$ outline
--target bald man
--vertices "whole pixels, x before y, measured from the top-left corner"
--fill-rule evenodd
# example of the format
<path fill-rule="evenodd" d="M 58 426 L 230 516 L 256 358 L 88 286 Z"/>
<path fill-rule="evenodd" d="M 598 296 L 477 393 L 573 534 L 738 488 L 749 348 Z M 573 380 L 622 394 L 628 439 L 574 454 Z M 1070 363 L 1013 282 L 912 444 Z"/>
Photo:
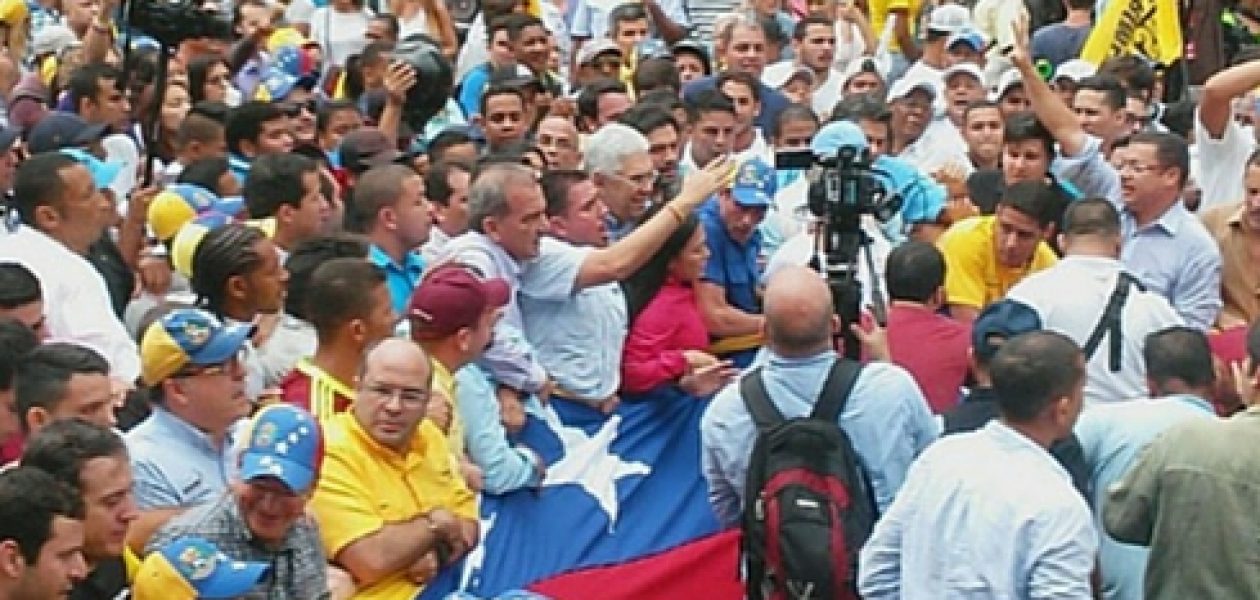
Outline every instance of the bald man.
<path fill-rule="evenodd" d="M 834 365 L 843 360 L 833 349 L 832 335 L 846 325 L 833 313 L 829 289 L 820 275 L 802 266 L 784 267 L 769 280 L 764 300 L 767 353 L 759 368 L 743 376 L 761 376 L 771 402 L 785 418 L 803 417 L 811 412 Z M 848 435 L 869 476 L 881 511 L 890 504 L 914 458 L 939 434 L 923 395 L 910 375 L 900 367 L 886 362 L 872 362 L 862 367 L 837 422 Z M 727 526 L 739 523 L 743 504 L 745 479 L 756 430 L 737 381 L 716 395 L 701 421 L 703 472 L 709 484 L 709 500 L 720 522 Z"/>
<path fill-rule="evenodd" d="M 571 120 L 556 116 L 549 116 L 542 120 L 538 127 L 535 141 L 537 147 L 541 149 L 551 170 L 577 170 L 581 168 L 582 157 L 580 149 L 580 139 L 578 130 Z"/>

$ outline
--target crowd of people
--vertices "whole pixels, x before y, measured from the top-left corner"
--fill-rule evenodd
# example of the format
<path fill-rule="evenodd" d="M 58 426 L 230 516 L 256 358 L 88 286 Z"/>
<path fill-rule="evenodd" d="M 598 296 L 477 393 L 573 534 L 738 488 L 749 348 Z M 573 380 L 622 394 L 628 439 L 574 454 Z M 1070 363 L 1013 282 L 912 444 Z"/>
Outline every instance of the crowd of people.
<path fill-rule="evenodd" d="M 863 597 L 1245 598 L 1260 594 L 1260 541 L 1250 516 L 1260 464 L 1247 439 L 1260 425 L 1260 299 L 1255 264 L 1260 233 L 1260 53 L 1242 43 L 1232 65 L 1192 91 L 1170 87 L 1168 67 L 1131 53 L 1093 63 L 1078 57 L 1099 11 L 1092 0 L 1065 0 L 1058 16 L 1016 0 L 631 0 L 484 0 L 468 24 L 440 0 L 244 0 L 196 5 L 225 19 L 224 32 L 165 44 L 125 20 L 117 0 L 0 0 L 0 444 L 0 598 L 412 598 L 481 543 L 480 498 L 540 488 L 550 465 L 519 434 L 550 403 L 574 403 L 611 418 L 624 403 L 707 402 L 697 452 L 714 514 L 724 526 L 740 525 L 756 428 L 740 383 L 752 366 L 783 417 L 807 416 L 851 335 L 865 363 L 838 418 L 869 480 L 879 515 L 851 582 Z M 855 221 L 867 249 L 851 267 L 869 314 L 840 319 L 826 278 L 832 209 L 816 170 L 781 165 L 788 151 L 831 157 L 852 149 L 895 203 Z M 409 93 L 438 83 L 392 52 L 416 35 L 438 48 L 455 77 L 436 116 L 410 119 Z"/>

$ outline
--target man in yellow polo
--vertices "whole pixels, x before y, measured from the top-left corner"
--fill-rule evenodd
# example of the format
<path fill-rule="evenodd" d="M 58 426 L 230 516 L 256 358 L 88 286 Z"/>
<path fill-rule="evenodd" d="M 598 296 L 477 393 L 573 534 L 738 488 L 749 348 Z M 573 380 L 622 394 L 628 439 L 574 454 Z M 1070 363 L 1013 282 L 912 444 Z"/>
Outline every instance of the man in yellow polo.
<path fill-rule="evenodd" d="M 953 225 L 937 241 L 946 261 L 945 287 L 950 314 L 956 319 L 969 322 L 987 305 L 1005 296 L 1008 290 L 1029 274 L 1048 268 L 1057 262 L 1055 254 L 1046 242 L 1055 233 L 1053 223 L 1062 209 L 1060 200 L 1051 188 L 1039 181 L 1028 181 L 1015 184 L 1007 188 L 993 215 L 968 218 Z"/>
<path fill-rule="evenodd" d="M 429 359 L 418 345 L 408 340 L 390 338 L 367 351 L 359 374 L 356 400 L 349 411 L 334 416 L 325 423 L 325 455 L 318 485 L 311 505 L 320 524 L 324 546 L 333 563 L 350 572 L 358 587 L 357 599 L 408 600 L 415 597 L 435 572 L 457 560 L 479 541 L 476 498 L 454 470 L 447 443 L 439 429 L 424 418 L 430 398 L 433 374 Z"/>

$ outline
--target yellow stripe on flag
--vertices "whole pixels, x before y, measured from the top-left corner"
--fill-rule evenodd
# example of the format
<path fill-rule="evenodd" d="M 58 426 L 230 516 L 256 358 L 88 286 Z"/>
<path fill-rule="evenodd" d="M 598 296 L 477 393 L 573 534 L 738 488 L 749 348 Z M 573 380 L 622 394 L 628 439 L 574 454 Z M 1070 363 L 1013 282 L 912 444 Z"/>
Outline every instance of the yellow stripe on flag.
<path fill-rule="evenodd" d="M 1111 57 L 1132 54 L 1137 54 L 1166 65 L 1182 56 L 1183 44 L 1177 0 L 1110 0 L 1101 18 L 1096 24 L 1081 51 L 1081 58 L 1097 65 Z"/>

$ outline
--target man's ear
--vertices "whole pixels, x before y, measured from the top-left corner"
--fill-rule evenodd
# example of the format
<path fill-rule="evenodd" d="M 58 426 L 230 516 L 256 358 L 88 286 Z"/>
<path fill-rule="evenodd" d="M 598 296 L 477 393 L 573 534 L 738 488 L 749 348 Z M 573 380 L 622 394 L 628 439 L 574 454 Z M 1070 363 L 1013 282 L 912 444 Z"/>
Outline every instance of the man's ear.
<path fill-rule="evenodd" d="M 248 284 L 243 275 L 231 275 L 224 284 L 226 291 L 226 297 L 242 300 L 248 296 Z"/>
<path fill-rule="evenodd" d="M 6 580 L 20 580 L 26 567 L 26 562 L 16 540 L 7 539 L 0 542 L 0 574 L 4 575 Z"/>
<path fill-rule="evenodd" d="M 60 222 L 61 218 L 60 213 L 51 205 L 45 204 L 36 207 L 34 213 L 34 226 L 41 231 L 50 231 L 55 229 Z"/>
<path fill-rule="evenodd" d="M 23 417 L 28 432 L 34 433 L 39 430 L 52 421 L 52 416 L 45 407 L 34 406 L 29 409 Z"/>
<path fill-rule="evenodd" d="M 239 143 L 239 147 L 243 156 L 247 157 L 252 157 L 258 155 L 258 145 L 252 140 L 241 140 Z"/>

